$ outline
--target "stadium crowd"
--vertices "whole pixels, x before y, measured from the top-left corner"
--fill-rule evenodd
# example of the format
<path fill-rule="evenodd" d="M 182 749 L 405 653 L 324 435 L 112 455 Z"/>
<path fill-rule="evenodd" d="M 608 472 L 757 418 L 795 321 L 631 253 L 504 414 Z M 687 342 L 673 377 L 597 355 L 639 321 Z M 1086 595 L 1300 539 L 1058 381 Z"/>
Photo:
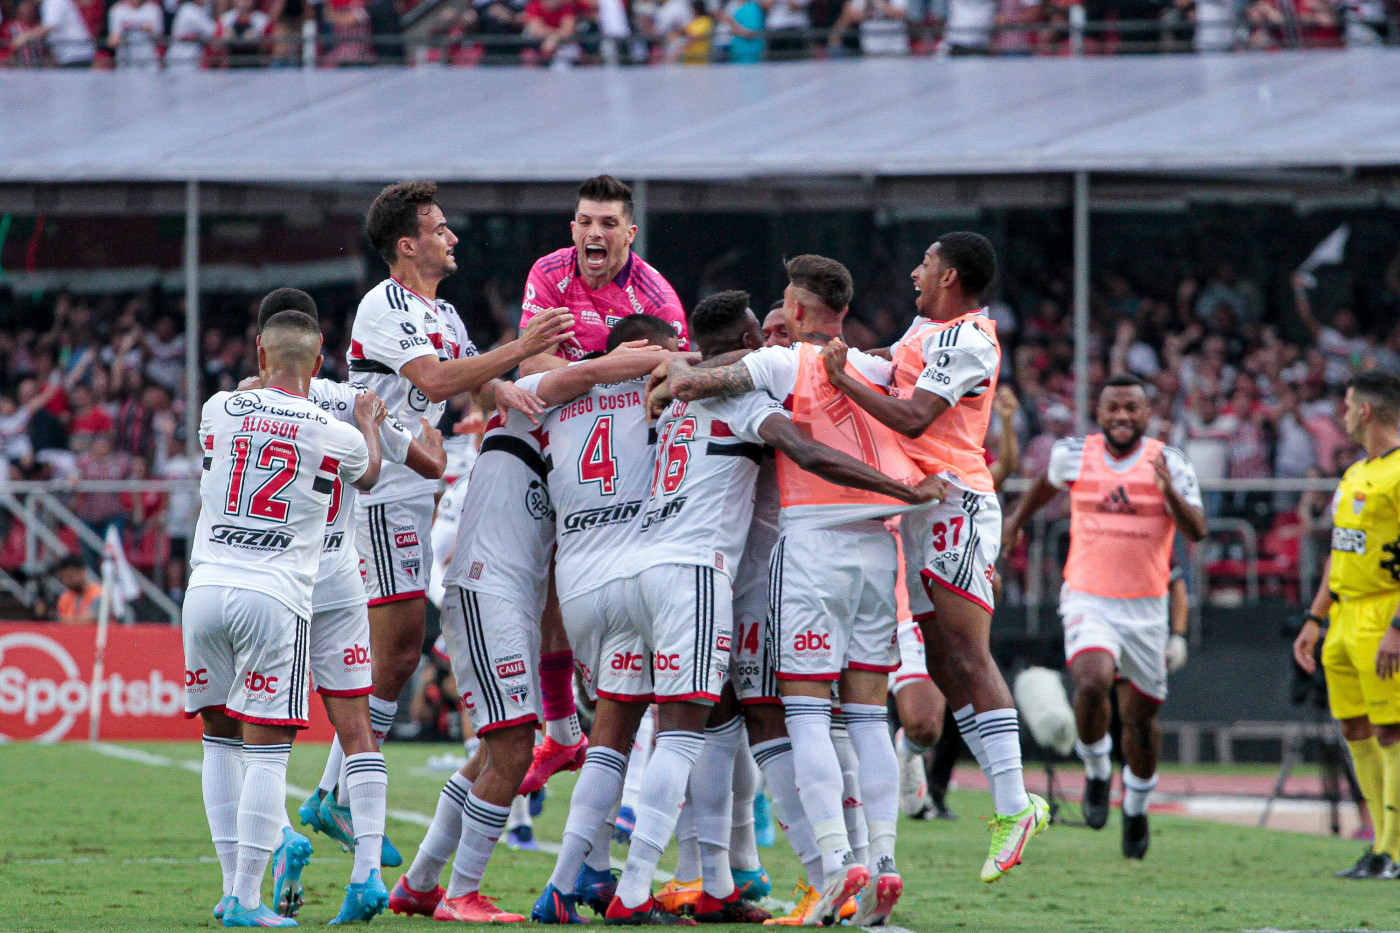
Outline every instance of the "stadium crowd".
<path fill-rule="evenodd" d="M 181 70 L 302 64 L 306 55 L 325 67 L 418 63 L 628 64 L 733 62 L 864 55 L 1060 55 L 1072 52 L 1104 53 L 1371 46 L 1396 41 L 1396 0 L 1038 0 L 494 0 L 420 5 L 407 0 L 0 0 L 0 62 L 15 67 L 59 66 Z"/>
<path fill-rule="evenodd" d="M 1393 314 L 1371 312 L 1377 326 L 1365 327 L 1351 307 L 1314 308 L 1305 281 L 1293 281 L 1293 306 L 1267 308 L 1263 287 L 1224 264 L 1182 277 L 1173 294 L 1145 294 L 1121 275 L 1107 272 L 1096 284 L 1091 301 L 1091 398 L 1113 372 L 1133 372 L 1152 384 L 1154 413 L 1149 434 L 1184 449 L 1202 480 L 1337 477 L 1357 454 L 1338 426 L 1342 391 L 1349 376 L 1371 365 L 1400 375 L 1400 328 Z M 8 308 L 11 325 L 0 337 L 0 448 L 10 480 L 188 479 L 197 476 L 197 465 L 184 456 L 184 313 L 178 298 L 156 292 L 92 297 L 61 293 Z M 1009 273 L 1004 295 L 989 304 L 1004 350 L 1002 375 L 1022 400 L 1014 425 L 1022 452 L 1021 476 L 1034 477 L 1045 469 L 1054 441 L 1075 432 L 1071 301 L 1067 280 Z M 181 592 L 185 543 L 194 525 L 197 502 L 178 492 L 80 494 L 70 498 L 72 510 L 100 536 L 113 524 L 121 530 L 138 569 L 156 570 L 174 596 Z M 232 388 L 257 370 L 250 337 L 257 304 L 236 296 L 219 296 L 200 341 L 204 395 Z M 886 347 L 903 332 L 899 293 L 866 295 L 846 323 L 846 338 L 856 348 Z M 1296 523 L 1298 496 L 1207 493 L 1209 514 L 1247 518 L 1263 533 Z M 322 317 L 328 335 L 327 376 L 344 379 L 352 306 L 324 297 Z M 520 314 L 519 287 L 487 289 L 487 295 L 514 294 L 516 301 L 489 300 L 472 329 L 512 340 Z M 23 558 L 23 527 L 1 518 L 0 567 L 17 570 Z M 1400 259 L 1397 252 L 1376 292 L 1385 308 L 1400 308 Z M 448 409 L 443 429 L 476 414 L 464 397 Z M 1069 515 L 1064 495 L 1042 513 L 1050 522 Z M 996 418 L 986 447 L 994 453 L 1002 426 Z"/>

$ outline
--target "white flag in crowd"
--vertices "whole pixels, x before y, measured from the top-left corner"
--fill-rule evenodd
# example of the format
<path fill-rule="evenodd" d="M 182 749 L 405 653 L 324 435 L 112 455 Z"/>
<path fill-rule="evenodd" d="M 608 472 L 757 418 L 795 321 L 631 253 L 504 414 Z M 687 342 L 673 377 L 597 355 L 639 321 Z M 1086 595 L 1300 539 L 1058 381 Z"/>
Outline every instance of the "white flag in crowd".
<path fill-rule="evenodd" d="M 1350 231 L 1349 224 L 1343 223 L 1314 248 L 1312 252 L 1297 270 L 1299 274 L 1303 276 L 1308 287 L 1315 287 L 1316 280 L 1312 273 L 1324 265 L 1334 265 L 1342 262 Z"/>

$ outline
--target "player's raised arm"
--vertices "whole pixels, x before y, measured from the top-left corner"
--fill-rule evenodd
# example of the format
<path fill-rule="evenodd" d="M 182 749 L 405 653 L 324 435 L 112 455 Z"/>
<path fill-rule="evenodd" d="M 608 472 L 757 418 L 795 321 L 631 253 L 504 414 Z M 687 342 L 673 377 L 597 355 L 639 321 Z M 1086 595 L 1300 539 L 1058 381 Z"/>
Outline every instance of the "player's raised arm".
<path fill-rule="evenodd" d="M 399 372 L 433 403 L 442 402 L 464 393 L 476 393 L 493 380 L 502 377 L 527 359 L 552 349 L 572 336 L 572 317 L 567 308 L 552 308 L 535 315 L 519 338 L 480 355 L 451 360 L 440 360 L 434 355 L 419 356 L 403 364 Z"/>
<path fill-rule="evenodd" d="M 721 398 L 737 396 L 753 390 L 756 386 L 750 371 L 743 361 L 710 368 L 695 366 L 682 359 L 672 359 L 668 379 L 671 397 L 687 402 L 705 398 Z"/>
<path fill-rule="evenodd" d="M 1163 494 L 1167 508 L 1178 530 L 1191 542 L 1200 542 L 1208 533 L 1208 524 L 1203 509 L 1188 499 L 1183 490 L 1194 493 L 1197 486 L 1194 470 L 1186 457 L 1177 455 L 1175 467 L 1168 463 L 1165 449 L 1152 463 L 1155 484 Z"/>
<path fill-rule="evenodd" d="M 384 404 L 373 391 L 367 391 L 357 396 L 353 411 L 356 424 L 364 438 L 368 454 L 368 462 L 363 474 L 349 482 L 360 491 L 370 491 L 376 484 L 379 477 L 382 458 L 380 440 L 380 424 L 384 419 L 386 413 Z"/>
<path fill-rule="evenodd" d="M 1048 471 L 1043 471 L 1036 479 L 1031 489 L 1021 497 L 1013 514 L 1004 520 L 1002 532 L 1001 557 L 1006 557 L 1018 545 L 1024 524 L 1037 512 L 1056 497 L 1060 491 L 1049 479 Z"/>
<path fill-rule="evenodd" d="M 928 390 L 916 388 L 908 399 L 892 396 L 873 388 L 854 378 L 846 371 L 847 347 L 839 338 L 826 345 L 822 353 L 824 366 L 831 384 L 877 420 L 906 437 L 919 437 L 926 431 L 933 421 L 951 407 L 950 402 Z"/>
<path fill-rule="evenodd" d="M 562 404 L 586 393 L 596 386 L 638 379 L 650 373 L 668 355 L 665 349 L 644 339 L 625 341 L 605 355 L 573 365 L 548 371 L 535 388 L 535 392 L 547 406 Z"/>
<path fill-rule="evenodd" d="M 444 475 L 447 460 L 442 433 L 425 419 L 420 419 L 422 430 L 421 439 L 415 439 L 410 442 L 404 462 L 407 467 L 427 479 L 439 479 Z"/>
<path fill-rule="evenodd" d="M 915 487 L 891 478 L 849 455 L 814 440 L 784 414 L 774 413 L 764 420 L 758 432 L 764 442 L 785 454 L 800 467 L 831 482 L 884 495 L 915 505 L 942 500 L 946 493 L 946 483 L 936 476 L 928 476 Z"/>

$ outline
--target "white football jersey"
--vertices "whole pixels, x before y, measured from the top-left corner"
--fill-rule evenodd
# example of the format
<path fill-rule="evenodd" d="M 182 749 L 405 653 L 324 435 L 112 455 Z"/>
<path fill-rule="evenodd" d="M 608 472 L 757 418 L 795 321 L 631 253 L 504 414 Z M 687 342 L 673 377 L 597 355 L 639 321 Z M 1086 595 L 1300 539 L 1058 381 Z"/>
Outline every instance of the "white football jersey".
<path fill-rule="evenodd" d="M 753 512 L 756 481 L 765 450 L 758 428 L 772 415 L 788 418 L 787 412 L 766 392 L 752 392 L 732 398 L 672 403 L 656 426 L 657 441 L 650 495 L 637 542 L 633 573 L 664 562 L 712 567 L 733 579 L 749 532 Z"/>
<path fill-rule="evenodd" d="M 779 536 L 780 524 L 780 499 L 778 486 L 775 451 L 771 448 L 765 448 L 765 455 L 760 465 L 755 483 L 753 514 L 749 527 L 741 564 L 753 561 L 754 567 L 746 571 L 758 573 L 767 578 L 770 556 Z"/>
<path fill-rule="evenodd" d="M 525 610 L 531 618 L 542 614 L 546 597 L 550 553 L 555 539 L 555 514 L 548 488 L 548 469 L 540 446 L 546 426 L 536 427 L 522 414 L 513 410 L 504 424 L 497 413 L 491 417 L 466 489 L 451 559 L 444 580 L 445 585 L 455 585 L 511 601 Z M 544 374 L 521 378 L 520 387 L 534 392 Z"/>
<path fill-rule="evenodd" d="M 372 289 L 361 299 L 353 325 L 347 360 L 353 378 L 374 391 L 385 403 L 389 412 L 417 438 L 421 437 L 420 417 L 436 425 L 443 415 L 446 403 L 433 403 L 400 372 L 404 365 L 420 357 L 434 356 L 443 361 L 473 356 L 478 353 L 453 305 L 440 299 L 432 303 L 389 278 Z M 366 506 L 436 494 L 438 484 L 415 473 L 402 465 L 385 463 L 378 484 L 365 498 Z"/>
<path fill-rule="evenodd" d="M 203 407 L 200 432 L 205 458 L 200 487 L 201 509 L 193 546 L 189 587 L 215 585 L 258 591 L 281 601 L 302 618 L 311 618 L 312 594 L 324 540 L 328 512 L 336 480 L 351 484 L 368 469 L 368 450 L 359 430 L 332 418 L 311 400 L 273 388 L 215 394 Z"/>
<path fill-rule="evenodd" d="M 1000 350 L 978 326 L 964 322 L 950 328 L 930 328 L 923 344 L 922 355 L 926 367 L 914 387 L 933 393 L 953 405 L 965 397 L 976 397 L 985 393 L 995 379 L 1001 364 Z"/>
<path fill-rule="evenodd" d="M 366 596 L 360 571 L 360 559 L 355 544 L 354 502 L 360 491 L 336 478 L 334 483 L 327 518 L 322 555 L 316 579 L 312 602 L 315 610 L 325 610 L 366 602 Z M 333 418 L 355 427 L 353 409 L 357 396 L 368 389 L 362 384 L 315 378 L 310 383 L 308 398 Z M 414 436 L 390 414 L 380 425 L 381 471 L 390 464 L 403 464 Z"/>
<path fill-rule="evenodd" d="M 635 555 L 635 543 L 648 497 L 652 475 L 653 449 L 645 414 L 645 380 L 636 380 L 598 387 L 571 402 L 551 409 L 544 420 L 541 446 L 549 468 L 548 489 L 556 514 L 555 582 L 561 602 L 633 573 L 630 565 Z"/>

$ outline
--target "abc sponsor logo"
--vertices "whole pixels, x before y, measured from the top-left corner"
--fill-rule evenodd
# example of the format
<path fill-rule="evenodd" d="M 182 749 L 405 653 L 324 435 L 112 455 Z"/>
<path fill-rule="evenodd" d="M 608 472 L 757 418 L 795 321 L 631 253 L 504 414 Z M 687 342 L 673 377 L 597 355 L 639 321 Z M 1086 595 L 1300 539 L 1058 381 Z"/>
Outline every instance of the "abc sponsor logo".
<path fill-rule="evenodd" d="M 0 742 L 13 740 L 51 742 L 67 737 L 80 715 L 87 714 L 93 697 L 93 684 L 84 677 L 69 652 L 55 640 L 36 632 L 13 632 L 0 636 Z M 118 674 L 109 674 L 96 684 L 97 702 L 105 705 L 104 714 L 119 717 L 178 716 L 182 709 L 182 685 L 153 670 L 146 679 L 129 680 Z M 187 672 L 187 680 L 198 680 L 206 671 Z"/>
<path fill-rule="evenodd" d="M 820 633 L 812 631 L 800 633 L 795 638 L 793 647 L 796 652 L 831 652 L 831 647 L 830 633 Z"/>
<path fill-rule="evenodd" d="M 244 691 L 258 698 L 266 698 L 257 695 L 264 694 L 271 695 L 276 693 L 279 677 L 268 677 L 256 671 L 249 673 L 244 682 Z"/>
<path fill-rule="evenodd" d="M 661 672 L 679 672 L 681 669 L 681 660 L 679 654 L 669 654 L 659 653 L 654 656 L 653 666 L 656 671 Z"/>
<path fill-rule="evenodd" d="M 613 655 L 610 665 L 614 671 L 643 671 L 645 658 L 642 654 L 630 652 L 620 652 Z"/>
<path fill-rule="evenodd" d="M 363 646 L 356 644 L 344 650 L 343 657 L 343 663 L 346 668 L 359 670 L 370 664 L 371 656 L 369 650 Z"/>

